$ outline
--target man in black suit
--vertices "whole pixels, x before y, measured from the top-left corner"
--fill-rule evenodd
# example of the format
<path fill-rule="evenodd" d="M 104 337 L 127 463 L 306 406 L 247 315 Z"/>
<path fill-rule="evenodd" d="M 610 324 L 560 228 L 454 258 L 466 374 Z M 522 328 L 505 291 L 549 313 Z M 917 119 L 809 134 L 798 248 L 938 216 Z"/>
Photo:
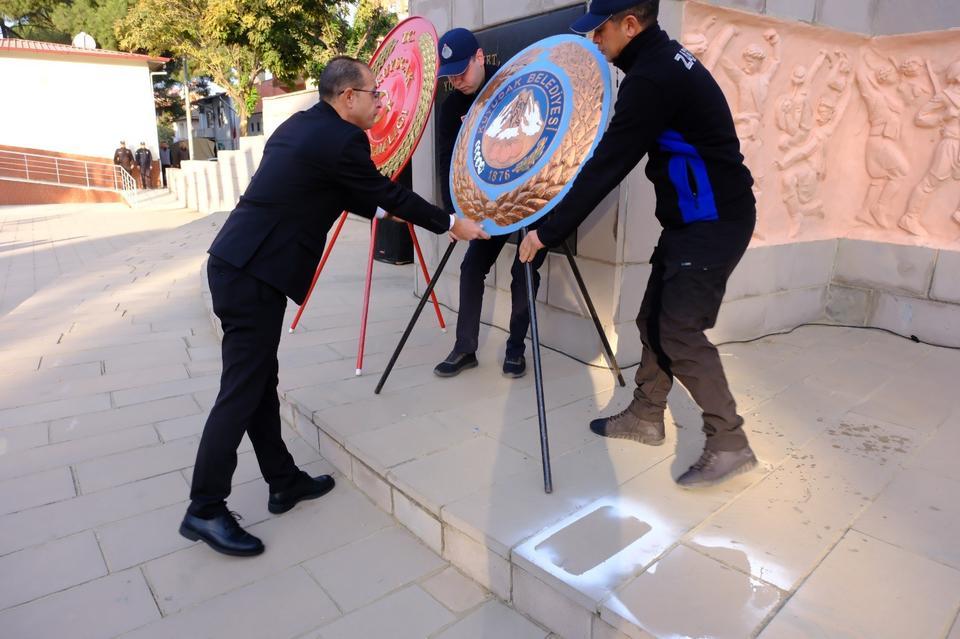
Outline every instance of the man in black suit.
<path fill-rule="evenodd" d="M 382 96 L 368 67 L 355 59 L 340 56 L 329 63 L 319 81 L 320 103 L 291 117 L 273 133 L 266 145 L 260 167 L 209 249 L 208 276 L 215 314 L 221 319 L 223 368 L 219 394 L 204 427 L 194 470 L 189 506 L 179 532 L 190 540 L 202 540 L 221 553 L 248 557 L 264 552 L 263 542 L 242 529 L 225 505 L 237 461 L 236 450 L 245 431 L 251 439 L 263 477 L 271 489 L 267 508 L 274 514 L 288 511 L 301 500 L 321 497 L 334 487 L 334 480 L 328 475 L 313 478 L 297 468 L 282 439 L 279 413 L 277 354 L 287 297 L 302 304 L 322 253 L 327 232 L 344 209 L 371 219 L 379 207 L 438 234 L 449 232 L 458 239 L 469 240 L 486 236 L 478 224 L 446 213 L 380 173 L 372 162 L 366 130 L 375 123 Z"/>

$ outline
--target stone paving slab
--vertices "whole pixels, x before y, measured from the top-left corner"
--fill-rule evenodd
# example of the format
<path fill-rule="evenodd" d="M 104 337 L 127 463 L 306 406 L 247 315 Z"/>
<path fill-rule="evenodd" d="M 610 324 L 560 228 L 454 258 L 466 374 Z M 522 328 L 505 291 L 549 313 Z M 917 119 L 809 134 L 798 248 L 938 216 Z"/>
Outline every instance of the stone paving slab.
<path fill-rule="evenodd" d="M 0 613 L 0 626 L 13 637 L 20 639 L 48 639 L 52 637 L 65 637 L 88 639 L 119 636 L 125 632 L 160 619 L 153 597 L 141 572 L 135 569 L 111 574 L 4 611 Z"/>

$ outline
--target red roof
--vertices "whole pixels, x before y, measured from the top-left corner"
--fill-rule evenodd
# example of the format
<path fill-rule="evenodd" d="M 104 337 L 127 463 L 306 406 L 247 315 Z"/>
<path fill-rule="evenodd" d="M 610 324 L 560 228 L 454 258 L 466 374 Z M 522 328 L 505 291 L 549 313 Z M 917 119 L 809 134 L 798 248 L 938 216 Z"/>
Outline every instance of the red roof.
<path fill-rule="evenodd" d="M 170 58 L 99 49 L 85 49 L 57 43 L 19 39 L 0 38 L 0 53 L 7 51 L 16 51 L 46 54 L 61 54 L 94 57 L 105 59 L 118 59 L 162 64 L 167 62 Z"/>

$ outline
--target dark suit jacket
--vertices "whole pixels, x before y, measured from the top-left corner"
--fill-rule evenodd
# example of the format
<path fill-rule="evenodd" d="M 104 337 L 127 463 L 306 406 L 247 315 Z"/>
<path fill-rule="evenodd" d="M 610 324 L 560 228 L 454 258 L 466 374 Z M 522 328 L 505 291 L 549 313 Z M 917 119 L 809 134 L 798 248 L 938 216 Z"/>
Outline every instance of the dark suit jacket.
<path fill-rule="evenodd" d="M 344 209 L 371 219 L 379 206 L 397 216 L 439 234 L 448 231 L 450 224 L 450 215 L 430 204 L 413 192 L 383 176 L 373 164 L 367 135 L 359 128 L 343 120 L 331 106 L 322 101 L 313 107 L 290 117 L 269 138 L 259 167 L 244 194 L 210 247 L 209 253 L 278 289 L 299 304 L 303 302 L 324 248 L 327 232 Z"/>
<path fill-rule="evenodd" d="M 122 148 L 118 147 L 115 151 L 113 163 L 119 165 L 129 172 L 132 172 L 135 163 L 134 160 L 134 155 L 129 148 Z"/>

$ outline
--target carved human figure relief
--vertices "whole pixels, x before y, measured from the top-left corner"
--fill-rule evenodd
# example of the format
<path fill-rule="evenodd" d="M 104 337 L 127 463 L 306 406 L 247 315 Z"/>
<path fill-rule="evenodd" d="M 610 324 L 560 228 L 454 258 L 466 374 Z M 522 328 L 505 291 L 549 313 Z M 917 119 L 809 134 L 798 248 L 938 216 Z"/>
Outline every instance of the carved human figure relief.
<path fill-rule="evenodd" d="M 717 21 L 717 16 L 710 16 L 698 27 L 682 36 L 681 41 L 685 48 L 696 56 L 707 70 L 712 72 L 731 39 L 740 31 L 732 25 L 726 25 L 714 39 L 710 40 L 709 32 Z"/>
<path fill-rule="evenodd" d="M 781 63 L 781 38 L 775 30 L 771 29 L 764 32 L 764 38 L 770 46 L 772 54 L 768 63 L 766 50 L 759 44 L 749 44 L 742 53 L 742 66 L 738 66 L 725 56 L 720 58 L 720 65 L 737 86 L 736 109 L 734 115 L 734 121 L 746 164 L 753 174 L 755 195 L 759 196 L 764 173 L 758 159 L 758 153 L 762 147 L 760 136 L 762 129 L 762 119 L 771 81 Z"/>
<path fill-rule="evenodd" d="M 784 133 L 780 138 L 778 147 L 785 155 L 774 163 L 781 171 L 781 192 L 788 212 L 789 234 L 793 238 L 799 233 L 803 216 L 823 217 L 822 202 L 816 197 L 823 169 L 815 166 L 815 156 L 823 144 L 822 140 L 815 139 L 813 135 L 815 120 L 810 101 L 810 90 L 811 84 L 826 61 L 831 60 L 826 52 L 821 50 L 809 70 L 804 65 L 798 65 L 792 70 L 790 90 L 776 99 L 775 120 L 778 128 Z M 804 149 L 799 154 L 790 150 Z"/>
<path fill-rule="evenodd" d="M 818 98 L 817 113 L 818 124 L 824 124 L 830 120 L 836 110 L 841 99 L 846 94 L 852 72 L 852 66 L 846 53 L 838 48 L 834 53 L 832 68 L 826 84 L 826 91 Z"/>
<path fill-rule="evenodd" d="M 932 195 L 947 179 L 960 180 L 960 59 L 948 66 L 946 74 L 946 86 L 941 89 L 937 86 L 936 76 L 932 76 L 935 92 L 934 96 L 921 107 L 915 118 L 915 124 L 920 127 L 931 128 L 940 127 L 942 137 L 935 148 L 933 158 L 926 174 L 913 190 L 905 213 L 898 222 L 899 227 L 915 236 L 926 236 L 926 231 L 919 221 L 925 213 Z M 951 218 L 960 225 L 960 205 Z"/>
<path fill-rule="evenodd" d="M 898 92 L 903 103 L 907 106 L 917 106 L 926 102 L 932 94 L 929 88 L 931 81 L 928 77 L 929 63 L 916 56 L 909 56 L 904 59 L 899 68 L 902 76 L 902 80 L 898 88 Z"/>
<path fill-rule="evenodd" d="M 857 216 L 858 221 L 883 228 L 890 228 L 889 210 L 892 201 L 902 187 L 905 178 L 909 171 L 909 163 L 900 145 L 903 107 L 896 89 L 899 81 L 899 73 L 895 64 L 875 56 L 871 64 L 869 52 L 861 56 L 864 61 L 856 71 L 856 81 L 866 105 L 869 129 L 866 147 L 866 166 L 870 181 L 862 211 Z"/>

